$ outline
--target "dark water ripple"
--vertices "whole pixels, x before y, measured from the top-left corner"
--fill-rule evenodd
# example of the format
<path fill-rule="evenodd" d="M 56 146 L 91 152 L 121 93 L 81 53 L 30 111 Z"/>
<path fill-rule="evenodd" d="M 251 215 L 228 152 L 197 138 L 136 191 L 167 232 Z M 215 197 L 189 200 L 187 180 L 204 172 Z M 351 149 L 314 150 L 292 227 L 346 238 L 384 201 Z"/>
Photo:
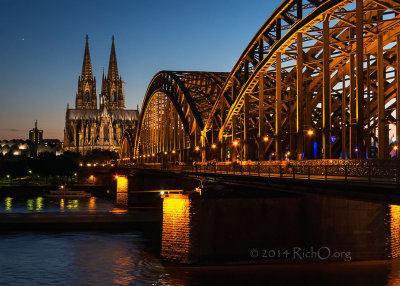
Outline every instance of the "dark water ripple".
<path fill-rule="evenodd" d="M 170 285 L 167 281 L 168 276 L 158 259 L 145 250 L 143 240 L 139 235 L 133 234 L 78 233 L 62 234 L 48 234 L 25 233 L 21 234 L 5 235 L 0 237 L 0 285 L 100 285 Z"/>

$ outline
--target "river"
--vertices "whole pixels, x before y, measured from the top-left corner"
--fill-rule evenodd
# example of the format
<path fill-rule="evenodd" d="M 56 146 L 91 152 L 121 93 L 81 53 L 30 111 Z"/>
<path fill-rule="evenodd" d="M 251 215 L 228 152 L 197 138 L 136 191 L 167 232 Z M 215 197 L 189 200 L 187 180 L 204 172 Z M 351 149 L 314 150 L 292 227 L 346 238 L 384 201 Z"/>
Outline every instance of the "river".
<path fill-rule="evenodd" d="M 121 234 L 98 232 L 55 233 L 34 233 L 21 232 L 2 234 L 0 238 L 0 285 L 39 285 L 43 286 L 52 285 L 111 285 L 399 285 L 400 262 L 396 260 L 392 261 L 347 262 L 335 263 L 270 265 L 251 265 L 207 266 L 187 267 L 164 263 L 158 258 L 157 252 L 151 247 L 151 243 L 139 233 L 125 233 Z"/>

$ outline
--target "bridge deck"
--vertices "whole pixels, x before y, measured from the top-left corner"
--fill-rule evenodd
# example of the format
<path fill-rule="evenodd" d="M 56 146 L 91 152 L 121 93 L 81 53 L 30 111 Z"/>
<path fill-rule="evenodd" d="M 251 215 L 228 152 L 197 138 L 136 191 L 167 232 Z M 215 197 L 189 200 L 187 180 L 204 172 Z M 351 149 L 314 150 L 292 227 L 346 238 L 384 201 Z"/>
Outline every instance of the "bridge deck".
<path fill-rule="evenodd" d="M 276 165 L 267 167 L 258 165 L 203 165 L 171 165 L 147 164 L 134 167 L 141 168 L 172 171 L 177 173 L 196 174 L 245 176 L 258 177 L 288 179 L 298 181 L 320 181 L 340 183 L 358 183 L 372 185 L 379 185 L 400 186 L 400 170 L 396 167 L 375 167 L 371 168 L 360 166 L 339 166 L 335 165 L 317 166 L 280 166 Z"/>

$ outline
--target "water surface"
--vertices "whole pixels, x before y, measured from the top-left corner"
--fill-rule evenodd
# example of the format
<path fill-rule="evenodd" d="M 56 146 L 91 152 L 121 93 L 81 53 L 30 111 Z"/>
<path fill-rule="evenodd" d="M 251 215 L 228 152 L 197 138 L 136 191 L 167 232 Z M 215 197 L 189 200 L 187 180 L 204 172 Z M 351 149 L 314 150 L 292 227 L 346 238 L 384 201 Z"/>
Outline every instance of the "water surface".
<path fill-rule="evenodd" d="M 368 285 L 400 285 L 400 264 L 399 260 L 389 261 L 348 262 L 334 263 L 305 264 L 208 266 L 186 267 L 173 264 L 165 264 L 158 258 L 158 254 L 150 246 L 149 241 L 139 233 L 114 234 L 95 232 L 78 232 L 59 234 L 37 233 L 26 233 L 4 234 L 0 235 L 0 285 L 69 285 L 73 286 L 82 285 Z"/>
<path fill-rule="evenodd" d="M 52 198 L 48 198 L 40 196 L 23 198 L 19 197 L 0 197 L 0 213 L 33 213 L 37 212 L 52 213 L 89 213 L 108 212 L 114 208 L 114 203 L 110 200 L 95 197 L 74 199 Z"/>

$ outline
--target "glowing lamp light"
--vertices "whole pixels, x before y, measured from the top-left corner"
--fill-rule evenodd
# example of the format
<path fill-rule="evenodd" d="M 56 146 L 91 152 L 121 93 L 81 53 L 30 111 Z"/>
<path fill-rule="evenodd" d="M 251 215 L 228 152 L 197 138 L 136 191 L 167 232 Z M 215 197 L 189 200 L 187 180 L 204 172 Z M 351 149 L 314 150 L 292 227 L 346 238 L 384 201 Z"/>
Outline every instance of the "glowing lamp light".
<path fill-rule="evenodd" d="M 89 163 L 86 165 L 89 167 L 91 167 L 91 164 Z"/>
<path fill-rule="evenodd" d="M 236 141 L 233 141 L 233 145 L 236 146 L 239 144 L 238 141 L 234 140 Z"/>
<path fill-rule="evenodd" d="M 166 192 L 162 191 L 161 190 L 160 195 L 164 195 L 165 193 Z"/>
<path fill-rule="evenodd" d="M 150 157 L 150 154 L 148 154 L 147 157 Z"/>
<path fill-rule="evenodd" d="M 153 157 L 156 155 L 153 153 L 152 156 Z"/>
<path fill-rule="evenodd" d="M 115 179 L 118 179 L 119 177 L 119 175 L 115 175 Z"/>
<path fill-rule="evenodd" d="M 308 130 L 307 133 L 309 136 L 313 135 L 314 133 L 314 131 L 312 130 Z"/>
<path fill-rule="evenodd" d="M 211 148 L 215 149 L 217 147 L 216 144 L 212 144 Z"/>
<path fill-rule="evenodd" d="M 80 163 L 79 166 L 82 167 L 83 165 L 83 163 Z"/>
<path fill-rule="evenodd" d="M 263 141 L 266 142 L 270 139 L 266 136 L 264 138 L 263 136 Z"/>
<path fill-rule="evenodd" d="M 393 148 L 394 150 L 398 150 L 398 146 L 394 146 Z"/>
<path fill-rule="evenodd" d="M 165 150 L 164 155 L 167 155 L 167 152 Z"/>
<path fill-rule="evenodd" d="M 177 152 L 174 150 L 172 150 L 172 153 L 175 154 Z"/>
<path fill-rule="evenodd" d="M 32 170 L 28 170 L 28 173 L 31 174 L 32 174 Z"/>
<path fill-rule="evenodd" d="M 5 176 L 8 178 L 10 178 L 10 175 L 8 174 Z"/>
<path fill-rule="evenodd" d="M 196 151 L 199 151 L 200 149 L 199 145 L 198 147 L 197 145 L 195 148 Z"/>

